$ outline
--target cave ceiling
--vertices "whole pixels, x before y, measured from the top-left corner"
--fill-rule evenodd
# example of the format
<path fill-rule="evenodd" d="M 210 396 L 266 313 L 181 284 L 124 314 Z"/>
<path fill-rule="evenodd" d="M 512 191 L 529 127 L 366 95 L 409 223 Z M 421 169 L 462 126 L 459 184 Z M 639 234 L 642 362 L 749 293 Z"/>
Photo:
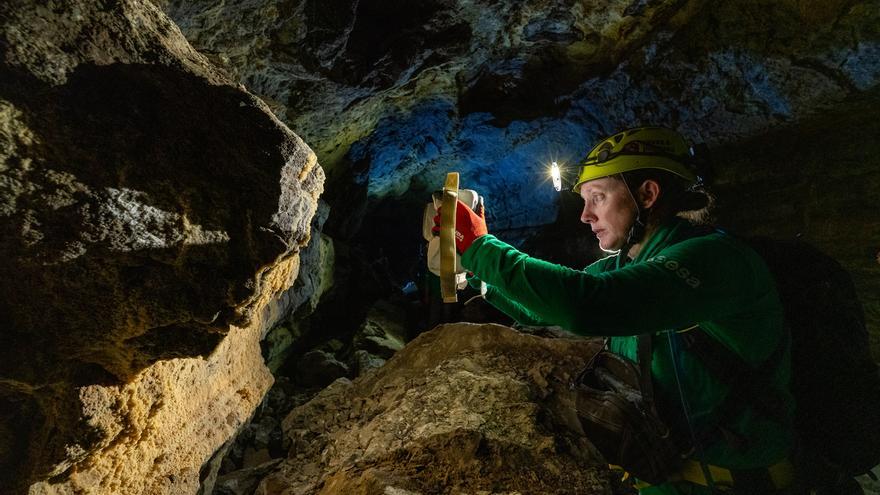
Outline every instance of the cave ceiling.
<path fill-rule="evenodd" d="M 714 144 L 736 141 L 800 119 L 875 86 L 880 74 L 880 10 L 877 2 L 647 0 L 625 1 L 465 1 L 459 0 L 391 1 L 366 0 L 302 1 L 254 0 L 233 2 L 171 1 L 164 7 L 194 46 L 255 92 L 262 96 L 316 152 L 324 169 L 330 171 L 368 159 L 360 172 L 371 197 L 399 196 L 413 189 L 434 188 L 446 170 L 459 169 L 468 184 L 484 189 L 501 208 L 514 210 L 498 227 L 518 226 L 522 215 L 544 224 L 552 213 L 519 215 L 524 205 L 507 205 L 499 182 L 502 177 L 512 193 L 529 188 L 549 158 L 574 164 L 597 138 L 622 128 L 648 122 L 675 126 L 694 141 Z M 538 205 L 549 205 L 551 193 L 534 191 Z"/>

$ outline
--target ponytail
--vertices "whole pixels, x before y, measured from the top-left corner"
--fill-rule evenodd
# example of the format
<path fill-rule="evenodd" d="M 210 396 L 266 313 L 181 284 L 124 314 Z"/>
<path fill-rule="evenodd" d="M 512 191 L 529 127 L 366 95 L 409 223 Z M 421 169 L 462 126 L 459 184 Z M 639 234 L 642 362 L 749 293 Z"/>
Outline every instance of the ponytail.
<path fill-rule="evenodd" d="M 637 190 L 645 180 L 652 180 L 660 184 L 660 195 L 655 203 L 648 211 L 647 223 L 658 224 L 673 216 L 684 218 L 695 224 L 706 224 L 712 221 L 712 212 L 715 202 L 715 197 L 702 182 L 691 186 L 681 177 L 661 169 L 640 169 L 623 173 L 625 183 L 630 189 L 634 196 L 637 197 Z"/>

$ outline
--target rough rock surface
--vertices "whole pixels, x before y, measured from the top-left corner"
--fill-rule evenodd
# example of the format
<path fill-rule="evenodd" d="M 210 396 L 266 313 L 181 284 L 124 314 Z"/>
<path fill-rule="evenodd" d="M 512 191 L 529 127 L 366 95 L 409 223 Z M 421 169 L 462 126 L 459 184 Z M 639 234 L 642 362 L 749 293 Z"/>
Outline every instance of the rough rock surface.
<path fill-rule="evenodd" d="M 601 344 L 595 340 L 543 338 L 524 334 L 500 325 L 450 324 L 420 335 L 376 372 L 353 381 L 340 378 L 311 401 L 293 410 L 284 422 L 286 441 L 290 443 L 289 456 L 257 487 L 257 494 L 319 494 L 353 493 L 370 494 L 488 493 L 609 494 L 612 489 L 606 470 L 582 432 L 574 410 L 569 382 Z"/>
<path fill-rule="evenodd" d="M 319 200 L 318 207 L 312 222 L 310 241 L 299 253 L 299 272 L 293 284 L 271 301 L 263 313 L 262 327 L 266 333 L 263 338 L 263 353 L 268 367 L 274 372 L 280 368 L 289 355 L 291 346 L 302 337 L 303 332 L 298 322 L 307 317 L 314 311 L 323 295 L 333 287 L 335 258 L 333 240 L 321 232 L 330 211 L 327 203 Z"/>
<path fill-rule="evenodd" d="M 551 0 L 483 2 L 464 0 L 433 0 L 428 2 L 243 0 L 223 3 L 169 0 L 161 3 L 195 46 L 259 94 L 278 105 L 294 129 L 315 146 L 322 163 L 335 165 L 360 136 L 373 151 L 369 174 L 371 195 L 402 194 L 411 178 L 444 172 L 442 163 L 452 161 L 465 171 L 484 172 L 488 157 L 497 169 L 507 160 L 515 167 L 540 166 L 554 151 L 559 159 L 577 160 L 595 136 L 641 121 L 676 124 L 696 138 L 710 142 L 725 142 L 750 136 L 875 86 L 880 75 L 876 1 L 827 2 L 820 7 L 804 0 L 762 0 L 711 2 L 700 0 L 565 2 Z M 403 146 L 382 146 L 383 138 Z"/>
<path fill-rule="evenodd" d="M 607 0 L 603 2 L 436 0 L 414 2 L 375 0 L 154 0 L 179 24 L 201 54 L 185 43 L 177 27 L 144 0 L 0 2 L 0 328 L 0 490 L 31 487 L 39 492 L 192 492 L 199 480 L 199 465 L 248 417 L 271 380 L 259 356 L 258 339 L 299 303 L 307 314 L 332 276 L 296 254 L 307 241 L 322 176 L 312 153 L 265 110 L 274 109 L 331 164 L 330 229 L 340 243 L 314 242 L 319 260 L 341 260 L 335 271 L 351 287 L 337 291 L 330 316 L 277 335 L 276 362 L 296 334 L 357 327 L 363 309 L 352 298 L 380 299 L 393 287 L 386 274 L 409 278 L 418 247 L 421 206 L 447 170 L 455 169 L 488 199 L 491 229 L 507 239 L 524 239 L 568 211 L 543 180 L 549 159 L 572 165 L 598 136 L 645 121 L 679 127 L 692 139 L 715 144 L 720 191 L 732 199 L 719 216 L 742 231 L 808 238 L 844 261 L 866 303 L 876 356 L 880 356 L 878 233 L 877 84 L 880 74 L 880 11 L 877 0 L 816 2 L 805 0 Z M 303 490 L 431 491 L 416 463 L 455 444 L 472 453 L 473 464 L 439 453 L 436 464 L 453 473 L 516 471 L 525 458 L 520 444 L 500 441 L 490 417 L 485 428 L 404 430 L 398 444 L 409 458 L 356 446 L 349 450 L 380 467 L 351 464 L 330 449 L 314 466 L 303 460 L 327 445 L 351 446 L 358 439 L 304 425 L 303 459 L 290 459 L 266 482 L 302 481 Z M 346 411 L 366 438 L 389 445 L 363 415 L 331 400 L 368 395 L 383 401 L 377 427 L 408 413 L 420 424 L 439 424 L 417 407 L 393 413 L 397 397 L 363 389 L 366 379 L 347 387 L 343 380 L 305 410 Z M 482 390 L 475 383 L 523 385 L 499 391 L 500 397 L 518 401 L 517 390 L 548 390 L 541 382 L 481 375 L 449 374 L 465 390 Z M 263 448 L 240 453 L 246 469 L 216 483 L 252 485 L 270 466 Z M 392 388 L 429 402 L 442 394 L 430 388 Z M 587 457 L 561 449 L 551 463 L 578 463 Z M 300 288 L 285 292 L 303 264 L 310 266 Z M 460 403 L 483 419 L 491 414 L 465 397 Z M 550 437 L 550 429 L 524 428 L 524 438 Z M 352 369 L 372 368 L 371 356 L 359 353 Z M 261 100 L 227 82 L 243 81 Z M 522 481 L 514 476 L 499 481 L 499 490 Z M 373 380 L 397 381 L 381 370 Z M 513 452 L 512 467 L 497 452 Z M 464 485 L 450 473 L 449 489 Z M 564 420 L 551 426 L 568 432 Z"/>
<path fill-rule="evenodd" d="M 323 184 L 323 173 L 310 149 L 270 112 L 262 101 L 222 75 L 184 39 L 177 27 L 151 3 L 136 0 L 31 2 L 12 0 L 0 4 L 0 323 L 0 493 L 66 493 L 193 493 L 198 487 L 200 466 L 252 413 L 272 381 L 259 350 L 267 304 L 296 280 L 299 266 L 298 251 L 308 242 L 311 222 Z"/>
<path fill-rule="evenodd" d="M 379 300 L 368 312 L 366 318 L 360 330 L 354 335 L 352 344 L 356 349 L 365 350 L 372 354 L 387 360 L 403 347 L 408 333 L 406 315 L 404 309 L 389 302 Z"/>
<path fill-rule="evenodd" d="M 380 300 L 370 308 L 359 331 L 351 336 L 348 343 L 333 339 L 315 345 L 316 338 L 326 338 L 326 332 L 318 336 L 307 333 L 293 343 L 290 356 L 283 367 L 273 368 L 267 358 L 267 363 L 275 376 L 275 382 L 249 424 L 244 426 L 233 441 L 218 451 L 202 472 L 204 479 L 199 494 L 248 495 L 267 472 L 267 464 L 276 464 L 286 457 L 287 451 L 282 444 L 282 421 L 293 408 L 306 402 L 335 380 L 341 378 L 352 379 L 366 374 L 384 365 L 387 359 L 404 346 L 408 329 L 407 317 L 400 301 Z M 286 328 L 287 323 L 272 330 L 267 338 Z M 322 324 L 317 329 L 327 329 Z"/>
<path fill-rule="evenodd" d="M 288 316 L 292 310 L 296 310 L 303 316 L 313 312 L 319 301 L 321 295 L 332 287 L 333 281 L 334 250 L 332 240 L 321 233 L 330 209 L 326 202 L 319 200 L 318 207 L 312 220 L 310 242 L 299 251 L 300 268 L 298 277 L 291 287 L 283 292 L 266 310 L 268 318 L 264 322 L 264 328 L 271 328 Z"/>

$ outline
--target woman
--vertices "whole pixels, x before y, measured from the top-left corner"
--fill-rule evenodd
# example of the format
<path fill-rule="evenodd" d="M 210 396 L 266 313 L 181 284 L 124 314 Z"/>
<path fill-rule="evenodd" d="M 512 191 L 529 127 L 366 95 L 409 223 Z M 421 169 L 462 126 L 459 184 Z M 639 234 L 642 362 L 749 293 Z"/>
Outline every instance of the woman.
<path fill-rule="evenodd" d="M 732 483 L 739 493 L 771 493 L 791 482 L 790 452 L 793 399 L 789 391 L 790 359 L 781 305 L 766 265 L 752 249 L 721 231 L 694 224 L 682 217 L 707 208 L 709 196 L 694 186 L 698 179 L 690 167 L 691 151 L 682 136 L 671 130 L 655 126 L 625 130 L 599 143 L 586 157 L 574 189 L 585 201 L 580 221 L 590 226 L 603 250 L 612 254 L 579 271 L 534 259 L 488 234 L 484 218 L 459 203 L 456 216 L 456 239 L 463 266 L 488 284 L 486 300 L 521 323 L 533 325 L 557 325 L 577 334 L 609 337 L 609 351 L 636 362 L 638 335 L 652 336 L 651 373 L 657 400 L 666 421 L 678 432 L 695 440 L 695 450 L 683 473 L 671 473 L 668 482 L 639 489 L 644 494 L 712 493 L 714 487 Z M 749 403 L 725 403 L 731 384 L 712 373 L 697 356 L 681 348 L 680 339 L 690 331 L 701 331 L 753 367 L 768 370 L 767 382 L 782 409 L 780 417 L 767 417 Z"/>

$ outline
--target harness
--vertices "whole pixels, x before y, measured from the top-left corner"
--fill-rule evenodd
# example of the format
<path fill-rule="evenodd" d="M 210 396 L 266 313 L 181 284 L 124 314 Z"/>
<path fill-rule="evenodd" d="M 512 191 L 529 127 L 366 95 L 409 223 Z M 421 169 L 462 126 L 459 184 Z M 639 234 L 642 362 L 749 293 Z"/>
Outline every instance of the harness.
<path fill-rule="evenodd" d="M 701 457 L 701 445 L 709 439 L 722 437 L 735 448 L 744 446 L 744 440 L 722 426 L 732 420 L 747 408 L 752 407 L 762 416 L 780 424 L 785 424 L 784 404 L 778 395 L 773 393 L 772 377 L 774 369 L 782 358 L 790 340 L 790 333 L 786 327 L 776 347 L 756 368 L 752 366 L 698 326 L 694 326 L 681 333 L 673 332 L 669 334 L 673 364 L 676 369 L 676 381 L 680 386 L 674 339 L 686 351 L 696 357 L 712 376 L 729 388 L 724 401 L 717 407 L 721 412 L 712 426 L 697 432 L 691 431 L 696 453 Z M 743 493 L 756 494 L 770 493 L 792 487 L 795 475 L 793 463 L 787 458 L 767 467 L 741 470 L 733 470 L 688 458 L 679 471 L 669 477 L 668 482 L 684 481 L 707 487 L 713 490 L 726 491 L 735 488 Z M 649 348 L 653 336 L 641 335 L 639 339 L 639 360 L 641 373 L 650 375 L 650 357 L 643 360 L 643 356 L 652 356 L 643 349 Z M 687 404 L 683 402 L 682 407 L 689 429 L 691 426 Z M 640 489 L 652 485 L 640 481 L 635 484 Z"/>
<path fill-rule="evenodd" d="M 772 390 L 772 384 L 765 378 L 786 349 L 788 338 L 781 338 L 778 347 L 757 367 L 748 366 L 748 373 L 738 374 L 730 367 L 718 379 L 727 386 L 728 393 L 720 406 L 725 411 L 697 432 L 692 428 L 687 401 L 683 399 L 680 407 L 657 402 L 651 371 L 655 335 L 639 335 L 637 342 L 637 362 L 614 353 L 607 347 L 610 339 L 606 338 L 604 348 L 593 356 L 576 380 L 579 388 L 577 399 L 578 415 L 585 432 L 610 463 L 612 470 L 623 471 L 625 479 L 631 476 L 638 478 L 635 486 L 642 488 L 656 484 L 684 481 L 708 487 L 714 492 L 735 489 L 748 494 L 770 494 L 790 487 L 794 479 L 794 468 L 788 459 L 781 460 L 770 466 L 752 469 L 731 469 L 706 463 L 702 445 L 722 438 L 737 449 L 737 440 L 744 447 L 743 439 L 724 426 L 738 414 L 755 402 L 754 397 L 764 396 L 762 390 Z M 704 357 L 723 356 L 718 368 L 709 367 L 709 373 L 726 365 L 734 367 L 748 363 L 734 361 L 736 356 L 695 325 L 685 332 L 689 335 L 686 341 L 679 339 L 677 331 L 667 332 L 670 342 L 670 353 L 674 363 L 678 362 L 676 354 L 684 351 L 675 347 L 678 343 Z M 675 414 L 680 414 L 678 429 L 669 421 L 675 419 Z M 663 411 L 674 415 L 661 415 L 658 406 L 666 406 Z M 680 371 L 676 369 L 676 382 L 680 382 Z M 685 397 L 679 384 L 679 397 Z M 767 410 L 776 406 L 768 401 Z M 786 417 L 779 415 L 779 421 L 785 421 Z"/>
<path fill-rule="evenodd" d="M 668 333 L 671 356 L 677 385 L 682 403 L 680 408 L 693 443 L 692 455 L 703 458 L 701 450 L 704 443 L 721 437 L 735 448 L 745 447 L 745 439 L 723 426 L 750 407 L 763 417 L 782 425 L 786 424 L 785 404 L 780 395 L 775 393 L 773 382 L 774 371 L 790 344 L 790 331 L 786 325 L 774 350 L 758 366 L 753 366 L 695 324 L 684 331 Z M 690 458 L 685 461 L 680 470 L 669 477 L 668 482 L 685 481 L 725 492 L 735 487 L 745 493 L 770 493 L 791 487 L 794 481 L 794 467 L 790 460 L 786 458 L 768 467 L 744 470 L 732 470 Z M 698 431 L 693 431 L 688 408 L 681 386 L 677 349 L 696 357 L 708 373 L 728 388 L 728 393 L 717 409 L 720 413 L 713 424 Z M 651 370 L 653 335 L 639 335 L 638 340 L 638 360 L 644 399 L 650 403 L 654 400 Z M 697 237 L 719 231 L 714 228 L 696 228 L 690 237 Z M 639 481 L 635 487 L 642 488 L 652 485 Z M 652 411 L 657 408 L 651 403 Z"/>

